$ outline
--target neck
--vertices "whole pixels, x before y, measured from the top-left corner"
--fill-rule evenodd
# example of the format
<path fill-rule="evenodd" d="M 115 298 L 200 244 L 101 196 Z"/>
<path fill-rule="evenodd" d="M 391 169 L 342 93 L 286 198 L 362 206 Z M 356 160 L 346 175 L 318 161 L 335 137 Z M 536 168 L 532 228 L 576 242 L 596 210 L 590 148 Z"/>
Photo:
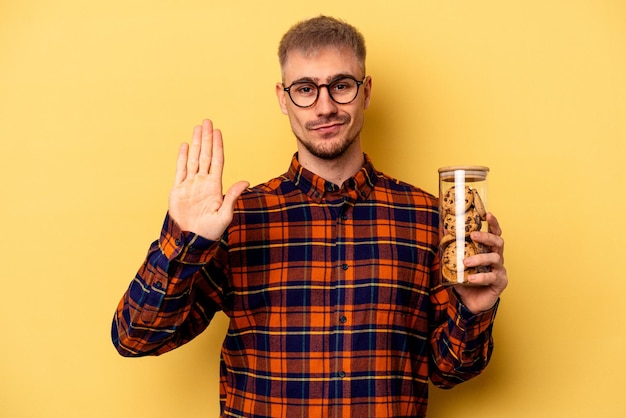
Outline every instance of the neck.
<path fill-rule="evenodd" d="M 362 168 L 364 159 L 362 150 L 358 141 L 354 145 L 350 147 L 340 156 L 334 159 L 329 160 L 316 157 L 303 149 L 299 149 L 298 161 L 303 167 L 326 180 L 340 186 L 348 179 L 352 177 Z"/>

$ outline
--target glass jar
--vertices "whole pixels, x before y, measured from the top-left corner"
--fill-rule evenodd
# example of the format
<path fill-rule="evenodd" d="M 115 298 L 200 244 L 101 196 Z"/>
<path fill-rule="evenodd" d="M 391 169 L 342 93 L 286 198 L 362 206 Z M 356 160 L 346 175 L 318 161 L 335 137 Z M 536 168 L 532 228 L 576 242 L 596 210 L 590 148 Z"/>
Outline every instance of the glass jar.
<path fill-rule="evenodd" d="M 490 270 L 485 267 L 465 267 L 462 259 L 476 254 L 489 252 L 488 248 L 481 244 L 473 241 L 470 236 L 471 232 L 479 230 L 487 230 L 486 216 L 487 192 L 487 175 L 490 168 L 482 166 L 451 166 L 439 168 L 439 212 L 440 216 L 439 235 L 440 274 L 442 283 L 449 285 L 468 284 L 467 275 Z"/>

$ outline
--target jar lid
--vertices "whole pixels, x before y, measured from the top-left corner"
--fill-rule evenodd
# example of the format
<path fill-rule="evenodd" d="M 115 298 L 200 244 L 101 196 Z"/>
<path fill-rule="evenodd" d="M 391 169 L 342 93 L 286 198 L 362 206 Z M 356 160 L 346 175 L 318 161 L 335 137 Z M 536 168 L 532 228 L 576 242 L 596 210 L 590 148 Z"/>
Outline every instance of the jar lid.
<path fill-rule="evenodd" d="M 454 172 L 459 171 L 465 171 L 465 177 L 470 181 L 481 181 L 486 179 L 489 168 L 485 166 L 471 165 L 458 165 L 456 166 L 448 166 L 439 168 L 438 171 L 440 173 L 440 177 L 444 180 L 449 181 L 454 179 Z"/>

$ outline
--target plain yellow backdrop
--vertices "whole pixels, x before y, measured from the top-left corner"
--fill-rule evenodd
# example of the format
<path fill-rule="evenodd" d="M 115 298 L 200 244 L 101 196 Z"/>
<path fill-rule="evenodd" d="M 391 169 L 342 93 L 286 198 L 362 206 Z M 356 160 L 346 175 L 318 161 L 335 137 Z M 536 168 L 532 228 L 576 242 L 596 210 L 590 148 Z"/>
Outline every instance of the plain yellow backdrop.
<path fill-rule="evenodd" d="M 276 54 L 279 38 L 295 21 L 322 13 L 347 19 L 365 33 L 369 52 L 367 71 L 373 77 L 373 96 L 363 135 L 364 146 L 379 170 L 437 193 L 437 167 L 454 164 L 489 165 L 489 206 L 503 224 L 510 285 L 503 297 L 495 328 L 496 347 L 491 365 L 483 375 L 452 390 L 432 389 L 429 417 L 499 418 L 518 417 L 626 417 L 626 326 L 624 261 L 626 198 L 624 194 L 626 137 L 626 3 L 622 0 L 467 0 L 278 2 L 272 1 L 56 0 L 4 0 L 0 2 L 0 210 L 1 228 L 0 253 L 0 416 L 8 418 L 107 418 L 212 417 L 218 414 L 218 357 L 227 321 L 220 315 L 204 334 L 186 346 L 158 358 L 128 359 L 119 357 L 110 342 L 110 321 L 117 303 L 161 228 L 179 143 L 190 139 L 192 127 L 209 116 L 224 133 L 227 154 L 225 184 L 244 178 L 255 185 L 285 171 L 296 144 L 276 101 L 273 87 L 280 77 Z"/>

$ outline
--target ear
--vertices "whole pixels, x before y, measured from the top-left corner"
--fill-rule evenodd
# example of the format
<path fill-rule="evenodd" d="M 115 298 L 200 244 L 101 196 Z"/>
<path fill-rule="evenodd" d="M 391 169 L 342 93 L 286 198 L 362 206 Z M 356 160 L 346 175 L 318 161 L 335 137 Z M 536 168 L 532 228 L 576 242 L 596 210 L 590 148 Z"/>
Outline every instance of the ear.
<path fill-rule="evenodd" d="M 367 76 L 366 79 L 363 84 L 364 104 L 364 109 L 366 109 L 369 107 L 371 96 L 372 80 L 370 76 Z"/>
<path fill-rule="evenodd" d="M 280 82 L 276 84 L 276 93 L 280 108 L 281 108 L 282 113 L 286 115 L 288 114 L 287 107 L 288 94 L 284 90 L 282 83 L 280 83 Z"/>

